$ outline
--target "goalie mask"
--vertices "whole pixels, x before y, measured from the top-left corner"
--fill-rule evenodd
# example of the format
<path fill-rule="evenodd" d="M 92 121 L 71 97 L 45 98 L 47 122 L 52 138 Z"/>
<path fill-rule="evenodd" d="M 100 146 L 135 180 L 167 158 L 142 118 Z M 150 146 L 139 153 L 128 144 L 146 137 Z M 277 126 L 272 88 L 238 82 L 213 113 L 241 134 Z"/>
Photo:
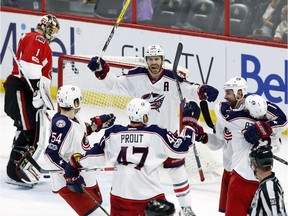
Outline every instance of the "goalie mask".
<path fill-rule="evenodd" d="M 57 101 L 60 107 L 63 108 L 67 108 L 80 109 L 81 107 L 81 103 L 83 100 L 83 96 L 79 87 L 72 85 L 64 85 L 59 88 L 57 94 Z"/>
<path fill-rule="evenodd" d="M 144 99 L 136 98 L 130 101 L 127 106 L 126 112 L 128 116 L 130 121 L 133 122 L 141 123 L 146 124 L 148 121 L 149 113 L 151 109 L 150 103 Z"/>
<path fill-rule="evenodd" d="M 248 89 L 246 80 L 241 77 L 236 77 L 229 79 L 224 85 L 224 90 L 228 90 L 232 89 L 236 98 L 237 98 L 238 91 L 241 90 L 242 90 L 242 96 L 246 95 L 247 93 L 247 89 Z"/>
<path fill-rule="evenodd" d="M 160 56 L 161 56 L 163 61 L 164 61 L 165 57 L 164 52 L 161 46 L 159 45 L 152 45 L 148 47 L 145 52 L 145 60 L 147 60 L 147 57 Z"/>
<path fill-rule="evenodd" d="M 266 115 L 267 111 L 267 104 L 266 100 L 262 97 L 258 95 L 254 94 L 253 95 L 249 95 L 245 100 L 245 109 L 247 109 L 252 117 L 256 119 L 261 119 Z"/>
<path fill-rule="evenodd" d="M 55 34 L 59 31 L 60 27 L 59 23 L 55 16 L 51 14 L 49 14 L 42 17 L 41 18 L 38 23 L 36 29 L 39 29 L 43 31 L 44 35 L 44 37 L 48 42 L 49 44 L 54 38 Z"/>

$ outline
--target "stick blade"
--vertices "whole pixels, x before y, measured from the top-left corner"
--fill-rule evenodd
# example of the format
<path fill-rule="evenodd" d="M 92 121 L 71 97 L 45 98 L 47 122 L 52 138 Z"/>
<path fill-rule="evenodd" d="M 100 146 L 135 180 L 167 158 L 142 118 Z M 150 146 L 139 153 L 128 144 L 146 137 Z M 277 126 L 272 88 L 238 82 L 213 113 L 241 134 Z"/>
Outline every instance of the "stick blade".
<path fill-rule="evenodd" d="M 182 52 L 183 48 L 183 44 L 180 42 L 179 41 L 177 48 L 175 57 L 173 65 L 173 72 L 176 72 L 177 70 L 177 69 L 179 62 Z"/>

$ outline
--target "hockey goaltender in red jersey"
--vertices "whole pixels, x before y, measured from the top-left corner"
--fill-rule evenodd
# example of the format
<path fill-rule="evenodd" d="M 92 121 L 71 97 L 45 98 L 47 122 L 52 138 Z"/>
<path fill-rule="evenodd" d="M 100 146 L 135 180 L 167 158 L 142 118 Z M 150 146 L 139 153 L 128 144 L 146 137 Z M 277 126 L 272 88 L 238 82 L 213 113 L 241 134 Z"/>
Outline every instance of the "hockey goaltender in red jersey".
<path fill-rule="evenodd" d="M 37 171 L 32 167 L 27 168 L 29 165 L 20 152 L 28 153 L 28 151 L 33 155 L 37 147 L 38 138 L 36 132 L 36 112 L 44 105 L 49 108 L 53 108 L 53 104 L 49 103 L 50 95 L 50 87 L 52 76 L 52 51 L 49 45 L 60 28 L 59 22 L 54 15 L 49 14 L 40 18 L 35 30 L 35 32 L 24 33 L 19 41 L 16 57 L 18 64 L 14 63 L 12 72 L 7 78 L 4 84 L 5 92 L 5 96 L 4 109 L 6 114 L 13 120 L 16 131 L 13 141 L 12 149 L 7 167 L 7 174 L 10 179 L 6 182 L 20 185 L 31 186 L 39 181 L 39 176 L 36 175 Z"/>
<path fill-rule="evenodd" d="M 145 216 L 145 210 L 149 201 L 158 198 L 165 198 L 159 180 L 159 175 L 157 168 L 169 157 L 182 159 L 188 152 L 190 146 L 194 144 L 195 134 L 194 125 L 197 121 L 201 111 L 195 102 L 190 102 L 186 104 L 183 113 L 183 122 L 184 128 L 179 137 L 175 136 L 172 132 L 153 124 L 147 127 L 147 123 L 150 118 L 149 114 L 151 109 L 150 104 L 147 100 L 136 98 L 130 101 L 127 106 L 127 112 L 130 122 L 129 126 L 115 125 L 105 131 L 105 133 L 100 142 L 95 144 L 93 148 L 82 155 L 78 153 L 72 155 L 70 162 L 66 166 L 65 171 L 65 175 L 70 178 L 67 182 L 73 190 L 83 193 L 81 185 L 86 184 L 79 172 L 79 168 L 93 166 L 103 166 L 108 161 L 116 167 L 116 171 L 114 172 L 110 196 L 111 210 L 111 216 Z"/>

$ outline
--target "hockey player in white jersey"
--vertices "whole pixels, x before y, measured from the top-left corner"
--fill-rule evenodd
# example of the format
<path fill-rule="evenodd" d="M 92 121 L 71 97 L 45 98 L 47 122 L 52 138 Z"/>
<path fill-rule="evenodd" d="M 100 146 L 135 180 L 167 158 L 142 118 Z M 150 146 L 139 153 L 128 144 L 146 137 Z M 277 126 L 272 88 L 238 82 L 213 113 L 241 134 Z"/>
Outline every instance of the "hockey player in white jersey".
<path fill-rule="evenodd" d="M 223 131 L 227 138 L 229 138 L 229 142 L 224 142 L 225 147 L 223 150 L 223 154 L 224 158 L 223 163 L 227 162 L 231 171 L 226 173 L 228 174 L 225 180 L 226 185 L 222 184 L 222 190 L 226 188 L 226 193 L 221 194 L 220 205 L 222 200 L 223 202 L 225 210 L 225 215 L 230 216 L 246 216 L 253 196 L 258 186 L 258 182 L 248 164 L 248 155 L 253 145 L 245 140 L 244 135 L 249 128 L 255 125 L 265 125 L 269 123 L 268 119 L 272 119 L 271 113 L 269 109 L 270 102 L 266 102 L 261 96 L 255 95 L 249 95 L 244 101 L 243 109 L 234 110 L 226 109 L 216 109 L 217 122 L 220 126 L 216 127 L 216 132 L 220 127 L 225 129 Z M 270 140 L 269 143 L 277 150 L 281 145 L 279 137 L 284 128 L 287 123 L 284 119 L 286 119 L 285 115 L 280 109 L 276 111 L 280 115 L 278 125 L 273 130 L 273 135 L 271 131 L 266 132 L 267 128 L 262 128 L 261 130 L 263 134 L 261 139 Z M 217 139 L 216 135 L 208 134 L 208 141 L 209 145 L 217 143 L 219 144 L 223 140 Z M 253 144 L 256 144 L 260 141 L 258 140 Z M 277 108 L 275 104 L 273 108 Z"/>
<path fill-rule="evenodd" d="M 79 158 L 79 154 L 72 155 L 71 162 L 67 164 L 64 175 L 83 180 L 79 175 L 79 168 L 93 165 L 102 166 L 108 161 L 117 168 L 113 175 L 112 187 L 110 195 L 111 210 L 110 215 L 113 216 L 145 216 L 145 210 L 149 201 L 157 198 L 166 199 L 159 181 L 159 174 L 157 170 L 168 157 L 183 159 L 188 152 L 189 148 L 194 142 L 195 135 L 193 127 L 195 120 L 197 121 L 200 114 L 199 106 L 194 107 L 195 102 L 189 102 L 185 107 L 183 114 L 184 118 L 183 122 L 184 126 L 180 136 L 176 137 L 172 132 L 155 125 L 146 126 L 150 117 L 150 103 L 144 99 L 136 98 L 130 101 L 127 106 L 127 112 L 130 122 L 129 126 L 115 125 L 105 131 L 105 133 L 100 142 L 95 144 L 93 148 Z M 77 189 L 81 192 L 81 187 L 77 185 L 83 185 L 84 181 L 75 183 Z"/>
<path fill-rule="evenodd" d="M 163 63 L 165 58 L 163 48 L 159 45 L 153 45 L 148 47 L 145 53 L 145 60 L 147 64 L 147 67 L 138 67 L 129 71 L 128 74 L 118 77 L 112 73 L 108 73 L 109 67 L 103 59 L 100 59 L 100 65 L 98 62 L 98 57 L 93 57 L 89 62 L 88 66 L 95 74 L 98 79 L 103 80 L 111 90 L 123 94 L 132 98 L 142 98 L 150 102 L 151 106 L 150 120 L 150 124 L 155 124 L 167 128 L 172 131 L 179 131 L 179 106 L 180 108 L 178 92 L 172 70 L 163 69 Z M 192 215 L 190 189 L 186 171 L 184 165 L 185 161 L 183 158 L 182 160 L 169 158 L 164 164 L 164 168 L 169 168 L 167 170 L 173 183 L 175 193 L 183 210 L 187 216 Z M 178 76 L 178 80 L 180 84 L 183 96 L 188 101 L 194 101 L 198 102 L 201 100 L 215 101 L 219 92 L 211 86 L 188 82 L 185 78 Z"/>
<path fill-rule="evenodd" d="M 78 152 L 83 154 L 91 148 L 87 136 L 93 132 L 97 132 L 103 128 L 106 128 L 110 126 L 114 123 L 115 118 L 113 114 L 108 114 L 97 116 L 91 118 L 91 124 L 83 122 L 79 116 L 79 112 L 83 98 L 81 91 L 77 86 L 69 85 L 64 85 L 58 89 L 57 96 L 57 101 L 61 111 L 55 114 L 51 122 L 51 132 L 49 140 L 49 144 L 46 149 L 45 154 L 46 158 L 51 169 L 57 169 L 64 170 L 64 169 L 70 158 L 74 153 Z M 66 181 L 71 179 L 67 176 L 63 176 L 63 173 L 51 173 L 52 183 L 52 191 L 57 194 L 58 194 L 72 207 L 78 215 L 101 215 L 102 211 L 87 195 L 74 192 L 68 188 L 75 188 L 70 185 L 66 185 Z M 81 178 L 84 178 L 86 183 L 86 189 L 91 195 L 96 200 L 100 203 L 102 203 L 102 198 L 96 178 L 96 174 L 93 172 L 85 172 Z M 79 181 L 81 180 L 73 179 L 75 181 Z"/>

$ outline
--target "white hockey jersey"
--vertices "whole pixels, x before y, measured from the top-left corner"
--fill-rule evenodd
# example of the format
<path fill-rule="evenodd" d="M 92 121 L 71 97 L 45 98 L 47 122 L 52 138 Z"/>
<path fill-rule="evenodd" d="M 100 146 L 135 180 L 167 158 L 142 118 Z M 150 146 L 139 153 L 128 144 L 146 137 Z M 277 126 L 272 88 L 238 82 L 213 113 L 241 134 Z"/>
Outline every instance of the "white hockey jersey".
<path fill-rule="evenodd" d="M 232 162 L 232 153 L 233 155 L 231 143 L 232 135 L 228 128 L 226 126 L 226 116 L 231 110 L 230 106 L 226 103 L 221 102 L 215 105 L 215 112 L 217 120 L 216 124 L 215 125 L 216 132 L 215 134 L 211 133 L 208 133 L 208 141 L 207 146 L 212 150 L 217 150 L 221 148 L 222 148 L 223 154 L 223 166 L 225 170 L 229 172 L 233 170 L 231 166 Z"/>
<path fill-rule="evenodd" d="M 45 151 L 45 155 L 49 165 L 49 169 L 58 169 L 63 170 L 63 173 L 55 173 L 51 174 L 52 182 L 52 191 L 55 192 L 66 186 L 66 182 L 63 176 L 65 167 L 69 161 L 72 154 L 77 153 L 77 152 L 83 154 L 90 149 L 90 145 L 87 137 L 86 124 L 80 120 L 79 116 L 76 116 L 74 120 L 72 120 L 65 116 L 60 114 L 61 113 L 56 113 L 52 119 L 51 124 L 51 134 L 49 139 L 49 143 Z M 97 184 L 95 172 L 87 172 L 82 174 L 83 176 L 87 187 L 93 186 Z"/>
<path fill-rule="evenodd" d="M 231 132 L 232 138 L 229 143 L 231 146 L 232 155 L 231 156 L 231 168 L 235 171 L 246 180 L 257 181 L 252 170 L 250 166 L 249 159 L 249 155 L 250 151 L 253 146 L 245 140 L 243 134 L 246 129 L 257 121 L 257 119 L 252 118 L 245 110 L 235 111 L 232 110 L 226 115 L 225 120 L 227 120 L 222 122 L 225 123 L 225 127 Z M 281 145 L 279 138 L 280 134 L 276 132 L 270 136 L 271 140 L 272 151 L 274 152 L 278 151 Z M 279 128 L 275 130 L 280 131 Z"/>
<path fill-rule="evenodd" d="M 151 110 L 149 120 L 149 124 L 156 124 L 162 127 L 164 127 L 174 132 L 177 130 L 179 131 L 179 111 L 180 103 L 179 96 L 175 80 L 172 71 L 164 69 L 162 72 L 162 76 L 159 80 L 154 82 L 150 79 L 149 74 L 147 68 L 143 67 L 139 67 L 129 71 L 127 75 L 123 75 L 118 77 L 112 73 L 108 73 L 106 79 L 100 82 L 105 82 L 109 89 L 117 94 L 128 96 L 132 98 L 141 98 L 146 100 L 150 102 L 151 106 Z M 198 93 L 199 84 L 189 82 L 182 78 L 178 77 L 180 84 L 183 96 L 188 101 L 192 100 L 198 103 L 199 101 Z"/>
<path fill-rule="evenodd" d="M 111 193 L 112 195 L 131 200 L 146 200 L 163 193 L 159 180 L 159 174 L 157 170 L 168 157 L 177 158 L 181 159 L 185 157 L 194 139 L 194 129 L 188 126 L 185 127 L 179 137 L 175 137 L 172 132 L 166 130 L 155 125 L 139 127 L 127 127 L 119 125 L 115 125 L 108 129 L 107 129 L 99 144 L 97 142 L 93 148 L 86 153 L 80 160 L 80 164 L 84 167 L 95 166 L 103 166 L 108 161 L 116 167 L 117 171 L 114 172 Z"/>
<path fill-rule="evenodd" d="M 228 171 L 232 171 L 232 159 L 234 155 L 233 152 L 234 150 L 238 151 L 238 149 L 233 148 L 233 143 L 238 142 L 238 141 L 233 140 L 233 142 L 231 141 L 235 136 L 239 141 L 244 140 L 243 134 L 239 132 L 243 129 L 249 126 L 244 124 L 246 118 L 248 117 L 253 123 L 257 120 L 249 116 L 243 111 L 244 107 L 242 104 L 237 110 L 231 109 L 227 102 L 221 102 L 215 106 L 215 111 L 217 119 L 216 125 L 216 134 L 208 134 L 209 137 L 207 145 L 211 150 L 215 150 L 223 148 L 223 163 L 224 169 Z M 271 102 L 267 101 L 267 109 L 266 120 L 270 125 L 273 131 L 271 137 L 272 147 L 273 147 L 272 151 L 275 153 L 279 150 L 281 145 L 280 136 L 282 132 L 287 124 L 287 117 L 279 107 Z M 236 114 L 237 119 L 232 120 L 232 117 L 238 112 L 237 116 Z M 234 122 L 232 125 L 230 121 Z M 234 130 L 233 134 L 231 130 Z M 240 122 L 242 118 L 242 123 Z"/>

